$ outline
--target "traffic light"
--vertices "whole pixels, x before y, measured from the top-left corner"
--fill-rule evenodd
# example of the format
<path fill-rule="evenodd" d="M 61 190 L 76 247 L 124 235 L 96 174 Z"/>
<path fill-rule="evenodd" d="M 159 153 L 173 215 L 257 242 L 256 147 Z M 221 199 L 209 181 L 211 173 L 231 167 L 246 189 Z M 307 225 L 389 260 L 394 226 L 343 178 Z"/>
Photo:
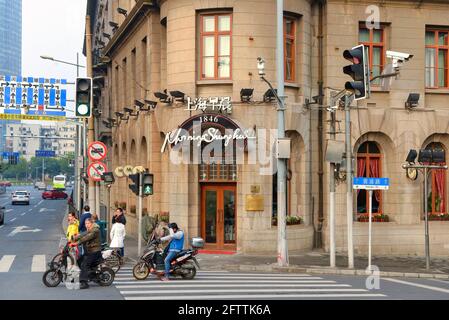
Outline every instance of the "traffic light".
<path fill-rule="evenodd" d="M 143 183 L 142 189 L 143 187 L 142 194 L 144 196 L 153 195 L 153 174 L 151 174 L 147 172 L 141 174 L 144 176 L 142 178 L 142 185 Z"/>
<path fill-rule="evenodd" d="M 91 104 L 92 100 L 92 89 L 93 85 L 92 82 L 92 78 L 76 78 L 76 101 L 75 116 L 81 118 L 90 118 L 92 114 L 92 108 Z"/>
<path fill-rule="evenodd" d="M 360 100 L 366 98 L 369 84 L 369 79 L 367 76 L 366 67 L 367 59 L 364 45 L 361 45 L 354 47 L 350 50 L 344 50 L 343 57 L 354 64 L 346 66 L 342 69 L 344 73 L 350 76 L 355 80 L 351 82 L 349 81 L 345 83 L 345 89 L 353 93 L 355 97 L 354 100 Z"/>
<path fill-rule="evenodd" d="M 139 195 L 139 189 L 140 183 L 139 178 L 140 180 L 140 174 L 132 174 L 128 176 L 131 180 L 132 180 L 133 184 L 129 184 L 129 188 L 134 194 Z"/>

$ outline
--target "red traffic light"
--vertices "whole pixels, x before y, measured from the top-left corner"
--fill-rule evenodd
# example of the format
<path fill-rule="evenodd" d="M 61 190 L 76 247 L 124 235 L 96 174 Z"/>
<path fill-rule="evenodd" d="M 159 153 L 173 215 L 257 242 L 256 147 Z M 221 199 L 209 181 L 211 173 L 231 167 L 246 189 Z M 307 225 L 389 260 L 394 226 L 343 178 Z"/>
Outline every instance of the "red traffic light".
<path fill-rule="evenodd" d="M 359 48 L 349 50 L 345 50 L 343 54 L 343 57 L 348 60 L 355 64 L 362 64 L 363 60 L 363 50 L 360 46 Z"/>

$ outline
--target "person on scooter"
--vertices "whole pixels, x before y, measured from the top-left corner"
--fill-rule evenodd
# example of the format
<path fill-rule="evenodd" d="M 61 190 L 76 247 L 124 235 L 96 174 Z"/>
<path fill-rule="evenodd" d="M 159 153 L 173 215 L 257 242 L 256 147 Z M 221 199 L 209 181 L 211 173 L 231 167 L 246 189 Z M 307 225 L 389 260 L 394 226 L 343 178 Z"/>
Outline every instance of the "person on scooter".
<path fill-rule="evenodd" d="M 171 262 L 180 251 L 183 250 L 184 240 L 184 232 L 178 228 L 177 223 L 169 223 L 169 229 L 170 235 L 166 236 L 159 239 L 160 242 L 170 241 L 168 247 L 168 253 L 164 261 L 165 265 L 165 276 L 160 279 L 163 281 L 169 281 L 169 274 Z"/>
<path fill-rule="evenodd" d="M 91 218 L 87 218 L 85 222 L 87 233 L 80 235 L 75 236 L 74 240 L 78 242 L 78 244 L 85 244 L 86 252 L 81 264 L 80 283 L 80 289 L 85 289 L 89 288 L 88 282 L 88 278 L 89 270 L 102 258 L 101 251 L 101 246 L 100 231 L 98 225 L 94 223 Z"/>

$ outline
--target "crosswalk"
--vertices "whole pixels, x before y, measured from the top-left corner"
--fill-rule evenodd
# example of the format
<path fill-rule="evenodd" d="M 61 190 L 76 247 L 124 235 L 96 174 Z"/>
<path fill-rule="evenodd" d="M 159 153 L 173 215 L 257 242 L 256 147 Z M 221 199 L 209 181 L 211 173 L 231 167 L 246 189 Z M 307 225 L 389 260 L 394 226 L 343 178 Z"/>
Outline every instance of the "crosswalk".
<path fill-rule="evenodd" d="M 150 275 L 146 280 L 141 281 L 135 280 L 132 274 L 132 267 L 125 266 L 116 274 L 114 285 L 119 291 L 125 300 L 198 300 L 205 299 L 209 300 L 244 299 L 300 299 L 313 298 L 317 299 L 354 298 L 382 298 L 386 295 L 371 292 L 367 289 L 355 288 L 348 284 L 342 283 L 307 274 L 283 274 L 247 273 L 220 271 L 198 271 L 194 280 L 175 280 L 167 282 L 162 282 Z"/>
<path fill-rule="evenodd" d="M 20 259 L 15 255 L 6 255 L 0 256 L 0 275 L 3 273 L 13 272 L 18 270 L 21 272 L 25 271 L 34 272 L 46 272 L 47 259 L 49 262 L 51 258 L 50 258 L 43 254 L 37 254 L 30 257 L 26 256 L 27 257 L 20 257 Z"/>

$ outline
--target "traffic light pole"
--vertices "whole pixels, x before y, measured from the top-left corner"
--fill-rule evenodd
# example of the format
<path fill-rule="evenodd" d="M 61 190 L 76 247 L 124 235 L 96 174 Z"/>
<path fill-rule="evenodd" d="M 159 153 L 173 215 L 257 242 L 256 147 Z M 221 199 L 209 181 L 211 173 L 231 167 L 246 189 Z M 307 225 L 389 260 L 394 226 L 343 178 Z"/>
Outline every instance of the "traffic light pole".
<path fill-rule="evenodd" d="M 91 20 L 89 14 L 86 17 L 86 55 L 87 77 L 92 78 L 93 74 L 92 61 L 92 41 Z M 100 199 L 96 199 L 96 182 L 89 178 L 88 191 L 88 199 L 91 210 L 95 210 L 97 208 L 96 201 Z M 84 147 L 86 153 L 88 144 L 94 141 L 95 136 L 94 117 L 88 118 L 88 139 L 87 143 Z M 93 98 L 91 95 L 90 105 L 92 108 L 93 104 Z M 95 212 L 98 214 L 100 212 Z"/>
<path fill-rule="evenodd" d="M 139 172 L 139 186 L 138 205 L 138 255 L 140 258 L 141 254 L 142 234 L 142 229 L 141 231 L 142 225 L 142 208 L 143 188 L 143 174 Z"/>
<path fill-rule="evenodd" d="M 345 95 L 345 115 L 346 113 L 345 122 L 346 162 L 346 171 L 347 193 L 346 199 L 347 215 L 347 236 L 348 258 L 348 268 L 354 268 L 353 238 L 353 201 L 352 178 L 352 163 L 351 130 L 350 109 L 350 105 L 354 98 L 354 95 Z"/>

